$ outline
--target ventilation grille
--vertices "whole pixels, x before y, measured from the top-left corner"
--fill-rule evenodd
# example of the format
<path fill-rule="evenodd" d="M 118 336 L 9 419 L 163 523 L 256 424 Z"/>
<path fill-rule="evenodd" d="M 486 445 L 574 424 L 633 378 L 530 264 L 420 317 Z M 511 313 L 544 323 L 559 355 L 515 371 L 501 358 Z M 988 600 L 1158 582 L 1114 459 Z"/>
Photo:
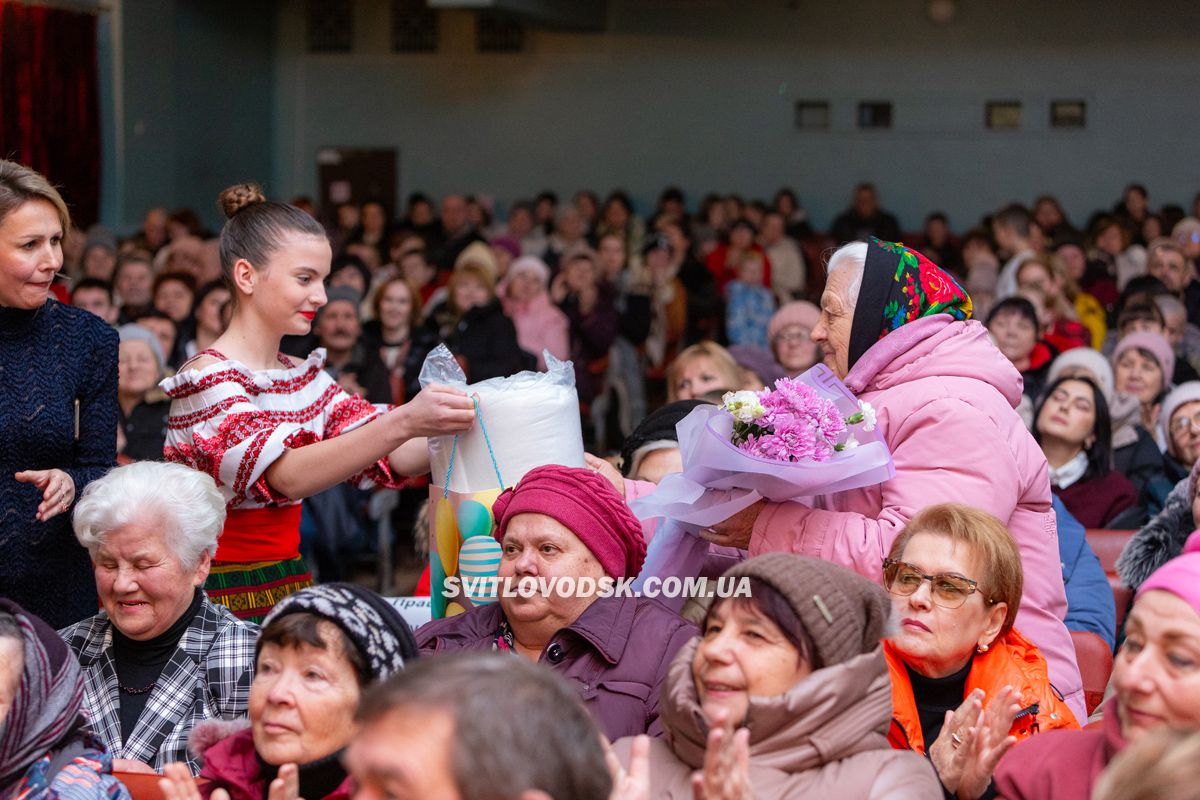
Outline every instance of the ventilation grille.
<path fill-rule="evenodd" d="M 313 53 L 347 53 L 352 50 L 353 38 L 353 0 L 307 0 L 307 30 L 308 52 Z"/>
<path fill-rule="evenodd" d="M 892 125 L 892 103 L 888 101 L 863 101 L 858 104 L 857 115 L 857 128 L 862 129 L 890 129 Z"/>
<path fill-rule="evenodd" d="M 795 102 L 795 128 L 802 130 L 830 130 L 830 105 L 828 101 L 808 100 L 803 100 Z"/>
<path fill-rule="evenodd" d="M 1022 105 L 1020 101 L 1014 100 L 999 100 L 995 101 L 988 101 L 985 105 L 985 126 L 992 130 L 1019 130 L 1022 125 Z"/>
<path fill-rule="evenodd" d="M 505 15 L 488 12 L 481 12 L 476 17 L 476 50 L 481 53 L 517 53 L 523 50 L 525 33 L 522 25 L 515 19 Z"/>
<path fill-rule="evenodd" d="M 437 11 L 429 9 L 425 0 L 392 0 L 392 51 L 400 53 L 431 53 L 437 51 L 439 39 L 439 16 Z"/>
<path fill-rule="evenodd" d="M 1082 100 L 1054 100 L 1051 106 L 1051 128 L 1069 128 L 1082 129 L 1086 127 L 1086 102 Z"/>

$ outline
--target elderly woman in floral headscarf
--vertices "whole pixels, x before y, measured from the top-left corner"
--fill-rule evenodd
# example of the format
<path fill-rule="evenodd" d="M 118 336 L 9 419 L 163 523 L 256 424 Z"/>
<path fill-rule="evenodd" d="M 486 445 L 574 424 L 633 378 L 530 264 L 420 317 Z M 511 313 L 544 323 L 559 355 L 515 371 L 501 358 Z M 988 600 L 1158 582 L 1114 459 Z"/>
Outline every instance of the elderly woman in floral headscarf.
<path fill-rule="evenodd" d="M 0 598 L 0 800 L 130 800 L 125 787 L 111 774 L 112 758 L 88 729 L 83 714 L 83 677 L 74 655 L 49 625 L 10 600 Z"/>
<path fill-rule="evenodd" d="M 875 406 L 879 426 L 895 461 L 896 477 L 879 485 L 817 498 L 811 507 L 797 503 L 755 504 L 704 535 L 715 543 L 748 549 L 751 555 L 780 550 L 833 560 L 878 581 L 881 561 L 908 520 L 926 506 L 942 502 L 957 502 L 987 511 L 1005 523 L 1017 543 L 1025 570 L 1025 589 L 1016 624 L 1047 658 L 1051 680 L 1078 719 L 1086 718 L 1081 682 L 1071 638 L 1063 622 L 1066 604 L 1046 460 L 1015 410 L 1023 389 L 1020 374 L 990 341 L 984 325 L 972 320 L 971 299 L 953 278 L 904 244 L 874 240 L 843 245 L 830 259 L 820 318 L 811 335 L 824 352 L 824 362 L 860 398 Z"/>

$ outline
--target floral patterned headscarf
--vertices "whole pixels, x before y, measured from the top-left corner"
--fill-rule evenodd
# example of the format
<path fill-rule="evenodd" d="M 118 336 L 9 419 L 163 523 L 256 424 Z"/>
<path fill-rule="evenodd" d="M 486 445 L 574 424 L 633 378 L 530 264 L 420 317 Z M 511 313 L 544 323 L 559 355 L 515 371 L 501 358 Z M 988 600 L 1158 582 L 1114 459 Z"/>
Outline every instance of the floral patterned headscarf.
<path fill-rule="evenodd" d="M 955 320 L 966 320 L 972 317 L 972 303 L 970 297 L 954 278 L 919 253 L 898 242 L 888 242 L 870 237 L 859 297 L 855 308 L 850 340 L 849 367 L 853 366 L 871 346 L 908 322 L 936 314 L 948 314 Z"/>

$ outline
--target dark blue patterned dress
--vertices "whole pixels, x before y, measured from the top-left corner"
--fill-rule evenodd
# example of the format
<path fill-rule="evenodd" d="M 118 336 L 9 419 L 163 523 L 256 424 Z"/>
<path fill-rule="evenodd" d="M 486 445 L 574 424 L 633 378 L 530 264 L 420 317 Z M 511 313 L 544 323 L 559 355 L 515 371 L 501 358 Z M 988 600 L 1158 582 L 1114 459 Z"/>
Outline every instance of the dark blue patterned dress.
<path fill-rule="evenodd" d="M 0 595 L 11 598 L 58 629 L 95 614 L 99 603 L 87 553 L 75 540 L 67 512 L 42 523 L 35 518 L 43 494 L 35 485 L 16 481 L 14 474 L 26 470 L 62 469 L 74 479 L 76 499 L 87 484 L 114 466 L 117 418 L 117 333 L 91 313 L 50 300 L 34 311 L 0 307 Z"/>

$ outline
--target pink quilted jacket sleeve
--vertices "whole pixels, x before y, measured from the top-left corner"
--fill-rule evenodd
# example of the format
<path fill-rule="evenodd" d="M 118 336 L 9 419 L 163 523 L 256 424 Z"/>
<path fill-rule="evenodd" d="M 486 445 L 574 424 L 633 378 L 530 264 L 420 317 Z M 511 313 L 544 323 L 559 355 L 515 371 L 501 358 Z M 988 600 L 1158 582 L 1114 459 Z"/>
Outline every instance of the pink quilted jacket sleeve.
<path fill-rule="evenodd" d="M 872 578 L 880 576 L 882 560 L 909 519 L 923 507 L 940 502 L 959 502 L 983 509 L 1006 521 L 1013 517 L 1023 481 L 1008 444 L 993 422 L 971 404 L 954 398 L 940 398 L 926 404 L 903 419 L 892 419 L 893 431 L 888 431 L 896 470 L 895 477 L 875 490 L 855 490 L 830 497 L 828 504 L 844 510 L 815 509 L 792 503 L 768 505 L 757 519 L 750 547 L 750 555 L 783 550 L 834 561 Z M 870 501 L 875 493 L 882 493 L 878 505 Z"/>

